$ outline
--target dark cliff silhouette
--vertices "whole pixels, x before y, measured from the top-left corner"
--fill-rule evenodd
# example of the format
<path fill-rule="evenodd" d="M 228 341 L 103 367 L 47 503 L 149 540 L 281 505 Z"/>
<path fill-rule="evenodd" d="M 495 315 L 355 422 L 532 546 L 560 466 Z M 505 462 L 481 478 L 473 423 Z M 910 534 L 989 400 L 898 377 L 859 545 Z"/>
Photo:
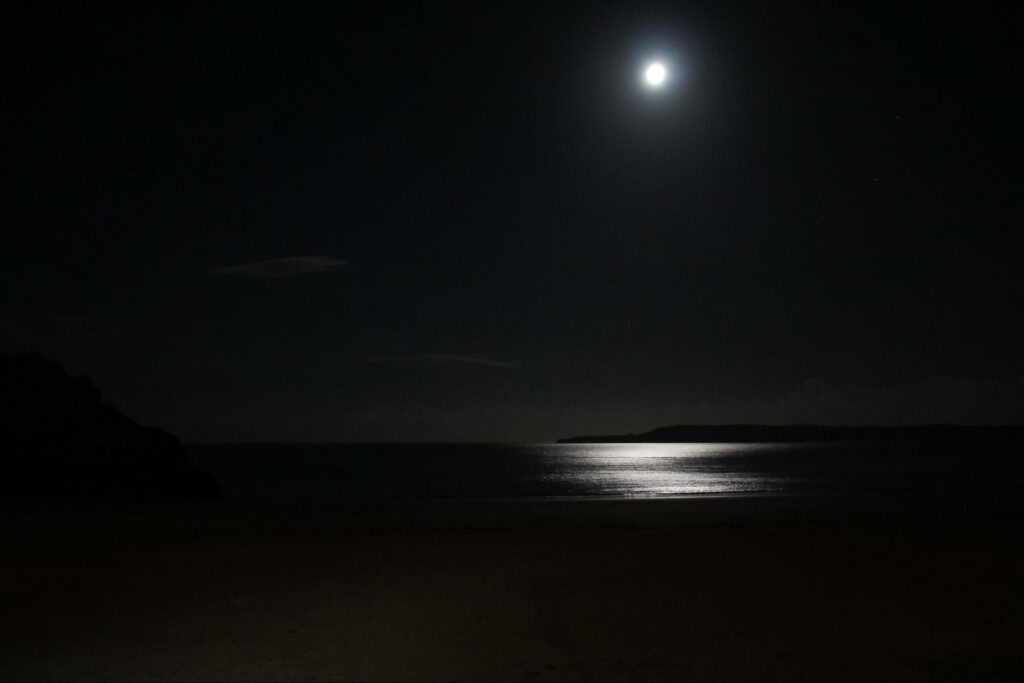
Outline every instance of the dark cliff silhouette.
<path fill-rule="evenodd" d="M 680 425 L 661 427 L 639 434 L 588 435 L 559 439 L 557 443 L 678 443 L 774 442 L 855 441 L 885 441 L 946 442 L 984 439 L 1004 441 L 1017 445 L 1024 445 L 1024 425 L 986 426 L 948 425 L 874 426 L 785 425 L 733 424 L 729 425 Z"/>
<path fill-rule="evenodd" d="M 4 501 L 90 501 L 135 502 L 211 501 L 221 499 L 220 485 L 186 459 L 177 437 L 154 427 L 141 426 L 105 402 L 88 377 L 70 377 L 59 364 L 34 354 L 0 356 L 0 445 L 5 453 L 0 458 L 3 469 L 1 489 Z"/>

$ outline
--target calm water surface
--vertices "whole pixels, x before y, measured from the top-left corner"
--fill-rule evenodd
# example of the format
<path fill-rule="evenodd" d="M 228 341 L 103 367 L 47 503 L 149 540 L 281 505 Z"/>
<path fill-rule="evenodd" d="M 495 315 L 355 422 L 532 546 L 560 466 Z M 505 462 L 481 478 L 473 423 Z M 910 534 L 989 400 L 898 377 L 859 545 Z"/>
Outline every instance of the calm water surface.
<path fill-rule="evenodd" d="M 307 500 L 342 501 L 399 499 L 481 499 L 544 496 L 603 496 L 648 497 L 699 494 L 756 494 L 779 495 L 798 493 L 923 491 L 956 495 L 1016 494 L 1024 478 L 1021 455 L 997 444 L 975 443 L 944 446 L 933 444 L 754 444 L 535 444 L 523 445 L 465 444 L 301 445 L 192 445 L 187 448 L 193 460 L 220 480 L 228 500 Z"/>

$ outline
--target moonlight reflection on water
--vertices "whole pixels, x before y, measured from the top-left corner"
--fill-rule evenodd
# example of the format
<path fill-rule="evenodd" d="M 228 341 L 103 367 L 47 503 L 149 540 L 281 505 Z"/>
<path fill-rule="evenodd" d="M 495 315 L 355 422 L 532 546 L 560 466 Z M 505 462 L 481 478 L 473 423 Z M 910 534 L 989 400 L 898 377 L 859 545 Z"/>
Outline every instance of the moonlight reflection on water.
<path fill-rule="evenodd" d="M 546 455 L 552 459 L 552 470 L 546 478 L 585 487 L 590 493 L 602 495 L 641 496 L 769 491 L 782 487 L 784 482 L 755 472 L 735 472 L 723 466 L 722 459 L 732 456 L 757 453 L 772 448 L 766 444 L 712 444 L 688 443 L 684 444 L 650 443 L 646 444 L 578 444 L 554 446 Z"/>
<path fill-rule="evenodd" d="M 223 485 L 228 500 L 317 500 L 321 501 L 532 498 L 543 497 L 649 497 L 697 494 L 770 494 L 899 491 L 945 491 L 947 495 L 991 496 L 993 491 L 1017 495 L 1024 467 L 1018 451 L 1003 444 L 982 442 L 966 444 L 838 443 L 622 443 L 530 444 L 244 444 L 197 445 L 189 448 L 190 456 Z"/>

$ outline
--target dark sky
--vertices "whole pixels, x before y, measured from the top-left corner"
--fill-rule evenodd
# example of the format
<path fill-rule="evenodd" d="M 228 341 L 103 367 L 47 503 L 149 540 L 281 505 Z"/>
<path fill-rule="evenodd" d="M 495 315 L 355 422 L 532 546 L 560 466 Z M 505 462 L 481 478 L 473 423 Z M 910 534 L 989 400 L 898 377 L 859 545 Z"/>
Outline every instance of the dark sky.
<path fill-rule="evenodd" d="M 2 11 L 3 242 L 0 329 L 4 349 L 41 352 L 92 378 L 115 406 L 190 440 L 542 440 L 586 432 L 634 431 L 683 422 L 1021 422 L 1024 403 L 1024 279 L 1022 271 L 1022 12 L 1015 3 L 759 3 L 369 3 L 135 3 L 128 10 L 98 3 L 7 4 Z M 670 63 L 673 82 L 661 93 L 644 89 L 637 74 L 652 56 Z"/>

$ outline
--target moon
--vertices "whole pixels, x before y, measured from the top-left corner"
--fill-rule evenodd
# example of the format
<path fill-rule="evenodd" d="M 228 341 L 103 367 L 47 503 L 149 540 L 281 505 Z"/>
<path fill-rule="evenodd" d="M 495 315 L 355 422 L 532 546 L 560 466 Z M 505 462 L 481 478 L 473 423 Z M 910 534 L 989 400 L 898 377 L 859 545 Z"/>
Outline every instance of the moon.
<path fill-rule="evenodd" d="M 661 62 L 656 61 L 647 65 L 644 72 L 644 78 L 647 84 L 653 88 L 660 88 L 665 82 L 668 74 L 665 65 Z"/>

